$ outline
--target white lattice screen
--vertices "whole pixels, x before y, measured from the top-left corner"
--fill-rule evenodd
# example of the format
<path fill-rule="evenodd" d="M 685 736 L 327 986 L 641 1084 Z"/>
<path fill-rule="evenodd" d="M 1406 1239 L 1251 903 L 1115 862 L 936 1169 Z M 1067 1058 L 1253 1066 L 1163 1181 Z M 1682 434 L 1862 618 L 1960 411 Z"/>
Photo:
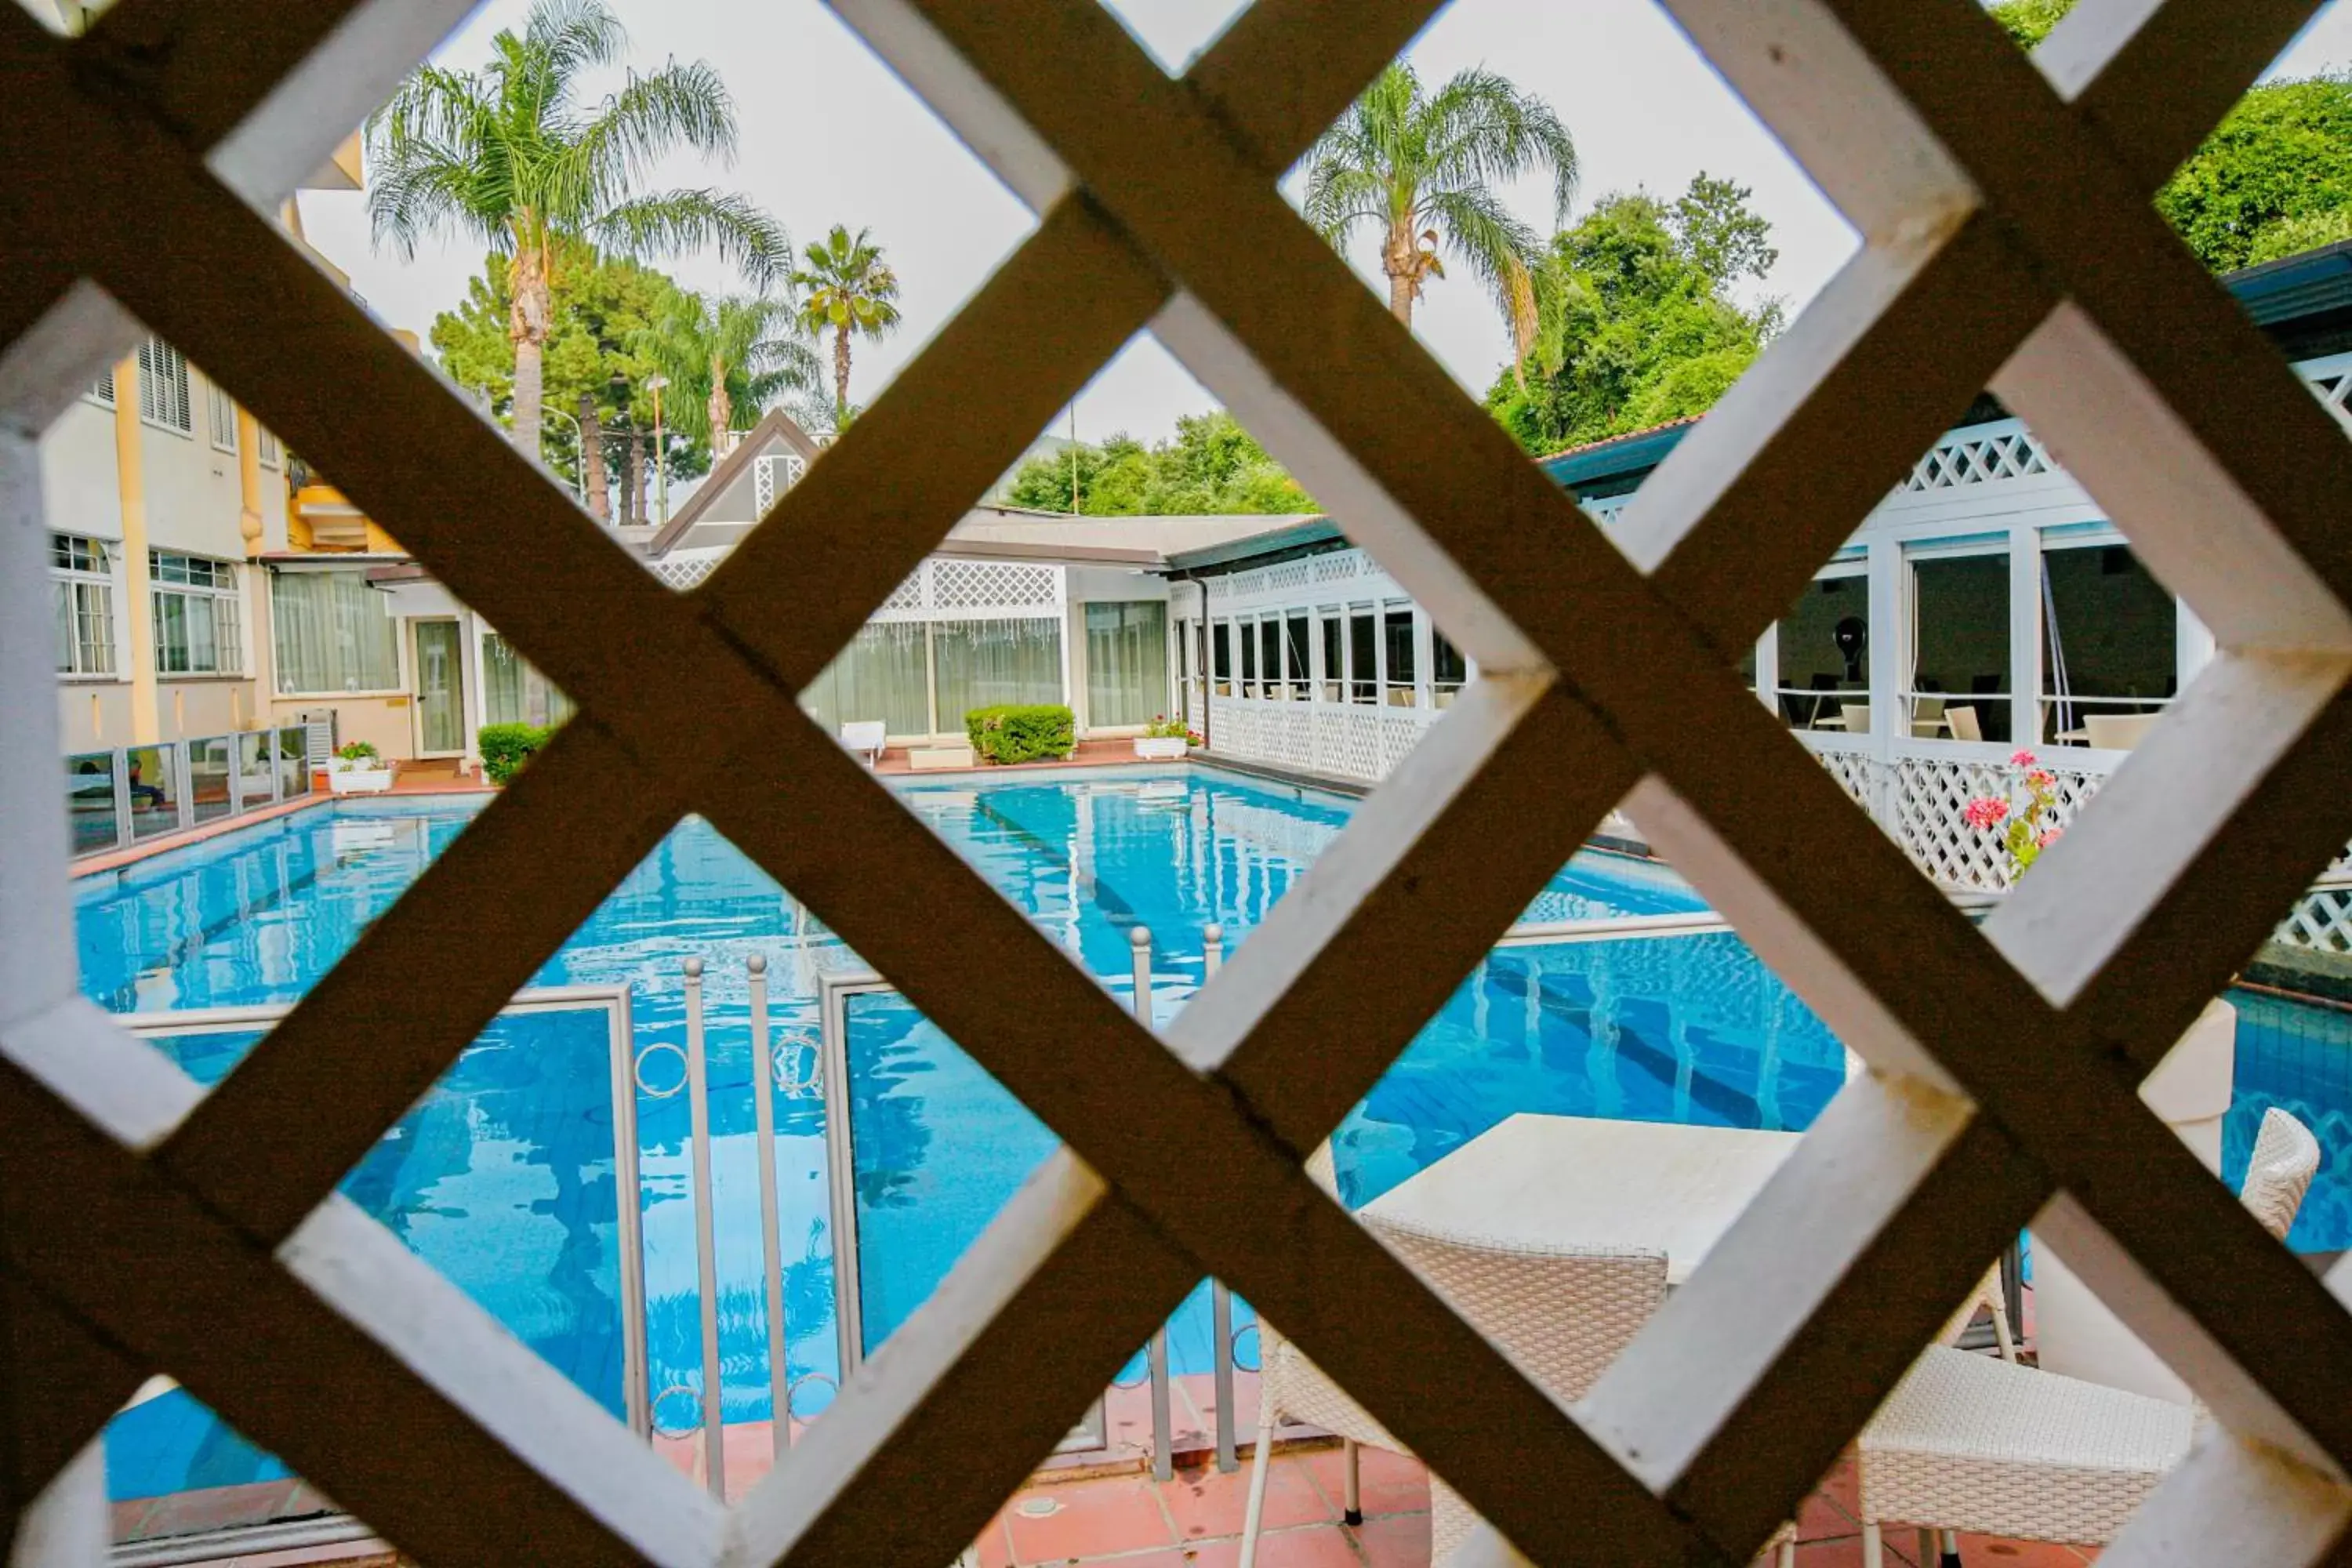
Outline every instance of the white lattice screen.
<path fill-rule="evenodd" d="M 944 1563 L 1205 1270 L 1249 1298 L 1534 1558 L 1610 1566 L 1742 1561 L 1809 1488 L 2005 1241 L 2027 1220 L 2199 1389 L 2218 1426 L 2104 1557 L 2111 1564 L 2321 1562 L 2352 1508 L 2352 1321 L 2137 1100 L 2134 1086 L 2348 836 L 2352 443 L 2157 217 L 2147 197 L 2315 9 L 2311 0 L 2086 0 L 2029 64 L 1969 0 L 1665 0 L 1677 20 L 1854 223 L 1865 247 L 1625 509 L 1616 548 L 1525 458 L 1281 199 L 1276 178 L 1435 10 L 1433 0 L 1257 0 L 1181 81 L 1167 78 L 1106 11 L 1076 0 L 835 0 L 835 7 L 1041 215 L 1036 232 L 740 549 L 689 595 L 666 590 L 260 216 L 457 16 L 453 0 L 123 0 L 74 43 L 0 5 L 10 265 L 0 277 L 0 1249 L 10 1507 L 24 1507 L 150 1371 L 164 1371 L 421 1559 L 455 1563 Z M 691 809 L 759 860 L 1067 1142 L 774 1476 L 724 1512 L 345 1202 L 333 1185 L 635 863 Z M 803 688 L 1091 375 L 1147 323 L 1339 515 L 1485 673 L 1161 1040 L 1132 1020 L 799 712 Z M 583 711 L 230 1078 L 205 1097 L 76 994 L 33 437 L 139 335 L 126 310 L 205 365 L 581 703 Z M 1848 1083 L 1774 1181 L 1576 1413 L 1553 1405 L 1307 1179 L 1299 1165 L 1601 816 L 1628 792 L 1633 818 L 1874 1070 Z M 2033 426 L 2218 637 L 2215 663 L 1981 931 L 1957 913 L 1738 681 L 1732 662 L 1985 384 Z M 87 1563 L 104 1521 L 85 1459 L 17 1528 L 17 1561 Z"/>

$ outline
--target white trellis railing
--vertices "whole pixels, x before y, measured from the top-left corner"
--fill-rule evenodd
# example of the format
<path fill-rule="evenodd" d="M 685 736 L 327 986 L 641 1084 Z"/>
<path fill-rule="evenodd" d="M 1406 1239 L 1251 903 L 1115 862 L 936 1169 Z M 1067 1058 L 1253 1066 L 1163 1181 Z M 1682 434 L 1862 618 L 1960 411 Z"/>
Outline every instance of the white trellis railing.
<path fill-rule="evenodd" d="M 1440 710 L 1217 697 L 1210 701 L 1209 749 L 1220 756 L 1355 782 L 1372 783 L 1387 775 L 1442 716 Z"/>

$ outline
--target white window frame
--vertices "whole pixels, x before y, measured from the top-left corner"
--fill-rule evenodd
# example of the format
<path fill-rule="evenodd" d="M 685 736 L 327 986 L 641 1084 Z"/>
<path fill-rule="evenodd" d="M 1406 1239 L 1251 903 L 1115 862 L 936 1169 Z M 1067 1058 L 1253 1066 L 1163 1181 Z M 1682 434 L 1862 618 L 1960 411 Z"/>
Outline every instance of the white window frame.
<path fill-rule="evenodd" d="M 112 409 L 116 404 L 113 372 L 110 368 L 101 374 L 83 395 L 86 400 L 102 407 Z"/>
<path fill-rule="evenodd" d="M 156 674 L 176 678 L 216 677 L 241 678 L 247 673 L 243 630 L 243 603 L 238 585 L 236 566 L 233 563 L 176 552 L 150 549 L 150 612 L 154 637 Z M 167 664 L 163 605 L 167 596 L 184 600 L 189 616 L 201 612 L 208 616 L 213 630 L 214 668 L 173 668 Z"/>
<path fill-rule="evenodd" d="M 282 466 L 282 446 L 274 433 L 257 422 L 256 432 L 257 459 L 260 467 L 276 469 Z"/>
<path fill-rule="evenodd" d="M 117 547 L 110 542 L 86 536 L 53 533 L 50 577 L 54 585 L 71 595 L 76 631 L 69 667 L 57 670 L 59 679 L 119 679 L 121 667 L 115 602 L 116 591 L 113 566 Z M 86 622 L 94 617 L 97 624 L 96 636 L 84 629 Z M 95 652 L 102 656 L 102 668 L 89 657 Z"/>
<path fill-rule="evenodd" d="M 210 443 L 215 449 L 233 454 L 238 450 L 236 405 L 234 399 L 218 384 L 206 379 L 205 385 L 208 433 Z"/>
<path fill-rule="evenodd" d="M 394 663 L 396 684 L 384 688 L 356 689 L 274 689 L 270 694 L 275 701 L 304 700 L 331 701 L 358 699 L 377 699 L 410 696 L 411 681 L 407 645 L 410 639 L 397 631 L 394 638 Z M 283 577 L 312 574 L 305 572 L 278 570 L 270 573 L 266 598 L 269 637 L 274 663 L 278 643 L 276 584 Z M 283 664 L 277 664 L 273 687 L 284 675 Z M 349 571 L 352 567 L 339 565 L 330 570 Z"/>
<path fill-rule="evenodd" d="M 151 337 L 137 350 L 138 375 L 142 423 L 193 439 L 194 424 L 189 368 L 184 354 L 171 345 Z"/>

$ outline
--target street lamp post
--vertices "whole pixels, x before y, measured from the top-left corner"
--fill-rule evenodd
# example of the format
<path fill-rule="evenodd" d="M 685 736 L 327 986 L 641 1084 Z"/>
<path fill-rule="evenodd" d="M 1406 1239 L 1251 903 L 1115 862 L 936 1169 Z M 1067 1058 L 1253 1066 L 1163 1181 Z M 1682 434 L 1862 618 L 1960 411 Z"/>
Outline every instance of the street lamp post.
<path fill-rule="evenodd" d="M 575 476 L 576 492 L 583 505 L 588 502 L 584 479 L 584 464 L 585 446 L 584 430 L 577 418 L 559 409 L 542 407 L 542 423 L 549 417 L 562 419 L 572 425 L 575 435 Z"/>
<path fill-rule="evenodd" d="M 667 482 L 666 443 L 664 430 L 661 393 L 670 383 L 667 375 L 656 374 L 646 379 L 644 384 L 653 394 L 656 442 L 655 458 L 656 465 L 657 507 L 659 523 L 666 525 L 668 516 L 667 495 Z"/>

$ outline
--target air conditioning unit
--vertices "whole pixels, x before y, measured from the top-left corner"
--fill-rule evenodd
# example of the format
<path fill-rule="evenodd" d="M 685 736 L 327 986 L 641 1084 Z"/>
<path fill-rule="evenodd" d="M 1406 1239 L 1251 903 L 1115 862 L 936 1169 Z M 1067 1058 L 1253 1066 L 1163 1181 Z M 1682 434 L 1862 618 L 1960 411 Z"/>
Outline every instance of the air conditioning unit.
<path fill-rule="evenodd" d="M 297 721 L 307 731 L 306 759 L 310 768 L 323 767 L 338 748 L 338 713 L 334 709 L 303 710 L 297 713 Z"/>

